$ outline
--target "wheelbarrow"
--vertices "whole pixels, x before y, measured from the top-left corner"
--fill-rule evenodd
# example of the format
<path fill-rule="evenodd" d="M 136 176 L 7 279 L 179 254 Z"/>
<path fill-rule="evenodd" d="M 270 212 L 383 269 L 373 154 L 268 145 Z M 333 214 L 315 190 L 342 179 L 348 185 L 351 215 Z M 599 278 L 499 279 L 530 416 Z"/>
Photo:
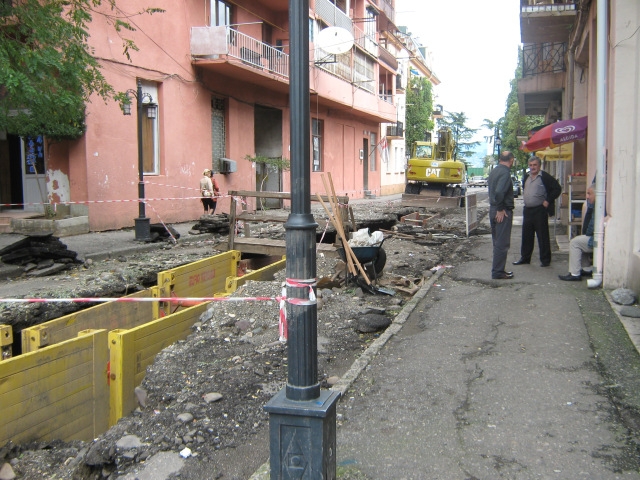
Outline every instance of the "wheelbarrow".
<path fill-rule="evenodd" d="M 367 283 L 358 276 L 350 273 L 347 266 L 347 259 L 345 250 L 342 246 L 336 250 L 345 264 L 345 271 L 346 285 L 352 282 L 372 293 L 384 293 L 392 295 L 396 293 L 391 290 L 373 286 L 372 283 L 376 281 L 379 275 L 382 271 L 386 263 L 386 254 L 382 246 L 384 239 L 377 244 L 368 246 L 355 247 L 351 247 L 357 260 L 363 267 L 367 276 L 371 283 Z"/>

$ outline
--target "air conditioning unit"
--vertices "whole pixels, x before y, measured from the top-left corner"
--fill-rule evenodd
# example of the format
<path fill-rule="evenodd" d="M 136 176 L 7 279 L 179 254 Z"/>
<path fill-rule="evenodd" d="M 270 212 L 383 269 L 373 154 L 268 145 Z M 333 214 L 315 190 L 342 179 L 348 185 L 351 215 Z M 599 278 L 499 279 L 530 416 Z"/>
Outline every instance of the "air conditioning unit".
<path fill-rule="evenodd" d="M 237 165 L 235 161 L 225 158 L 221 158 L 220 161 L 220 173 L 222 174 L 235 173 L 237 170 Z"/>

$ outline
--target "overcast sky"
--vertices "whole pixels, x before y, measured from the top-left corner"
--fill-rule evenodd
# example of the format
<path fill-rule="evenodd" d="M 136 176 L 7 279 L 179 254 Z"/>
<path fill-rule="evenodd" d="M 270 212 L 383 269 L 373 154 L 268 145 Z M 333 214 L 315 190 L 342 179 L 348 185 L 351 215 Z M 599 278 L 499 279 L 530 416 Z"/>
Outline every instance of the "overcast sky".
<path fill-rule="evenodd" d="M 396 26 L 407 26 L 412 35 L 432 56 L 434 72 L 442 83 L 433 90 L 437 96 L 433 104 L 441 104 L 445 111 L 464 112 L 469 120 L 467 125 L 472 128 L 479 128 L 485 118 L 495 121 L 504 116 L 506 99 L 510 89 L 509 81 L 514 77 L 517 61 L 517 53 L 520 42 L 519 4 L 518 0 L 396 0 Z M 479 131 L 478 137 L 486 136 L 488 131 Z"/>

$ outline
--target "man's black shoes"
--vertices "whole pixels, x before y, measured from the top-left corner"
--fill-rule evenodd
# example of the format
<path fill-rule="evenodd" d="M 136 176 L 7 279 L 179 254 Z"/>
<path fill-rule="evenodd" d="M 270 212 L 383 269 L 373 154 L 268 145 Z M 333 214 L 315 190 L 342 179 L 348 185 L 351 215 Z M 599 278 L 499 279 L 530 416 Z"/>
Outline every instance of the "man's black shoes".
<path fill-rule="evenodd" d="M 513 272 L 503 272 L 492 277 L 492 279 L 511 279 L 514 277 Z"/>
<path fill-rule="evenodd" d="M 575 276 L 570 273 L 569 273 L 565 275 L 559 275 L 559 279 L 565 281 L 581 281 L 582 278 L 581 275 L 579 275 Z"/>
<path fill-rule="evenodd" d="M 517 265 L 530 264 L 530 260 L 527 260 L 523 258 L 521 258 L 518 260 L 513 262 L 512 261 L 513 265 Z"/>
<path fill-rule="evenodd" d="M 590 279 L 593 275 L 593 272 L 591 271 L 587 271 L 583 269 L 581 269 L 580 276 L 583 277 L 590 277 Z"/>
<path fill-rule="evenodd" d="M 541 263 L 540 266 L 543 267 L 549 267 L 550 265 L 550 263 Z"/>

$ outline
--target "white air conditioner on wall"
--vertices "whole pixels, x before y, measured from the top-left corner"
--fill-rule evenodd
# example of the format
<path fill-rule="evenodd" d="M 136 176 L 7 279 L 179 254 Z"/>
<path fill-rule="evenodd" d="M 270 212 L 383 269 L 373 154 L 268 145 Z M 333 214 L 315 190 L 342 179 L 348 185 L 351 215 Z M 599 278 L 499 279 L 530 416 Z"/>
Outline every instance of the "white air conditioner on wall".
<path fill-rule="evenodd" d="M 235 173 L 237 170 L 237 165 L 235 161 L 225 158 L 221 158 L 220 161 L 220 173 L 222 174 Z"/>

